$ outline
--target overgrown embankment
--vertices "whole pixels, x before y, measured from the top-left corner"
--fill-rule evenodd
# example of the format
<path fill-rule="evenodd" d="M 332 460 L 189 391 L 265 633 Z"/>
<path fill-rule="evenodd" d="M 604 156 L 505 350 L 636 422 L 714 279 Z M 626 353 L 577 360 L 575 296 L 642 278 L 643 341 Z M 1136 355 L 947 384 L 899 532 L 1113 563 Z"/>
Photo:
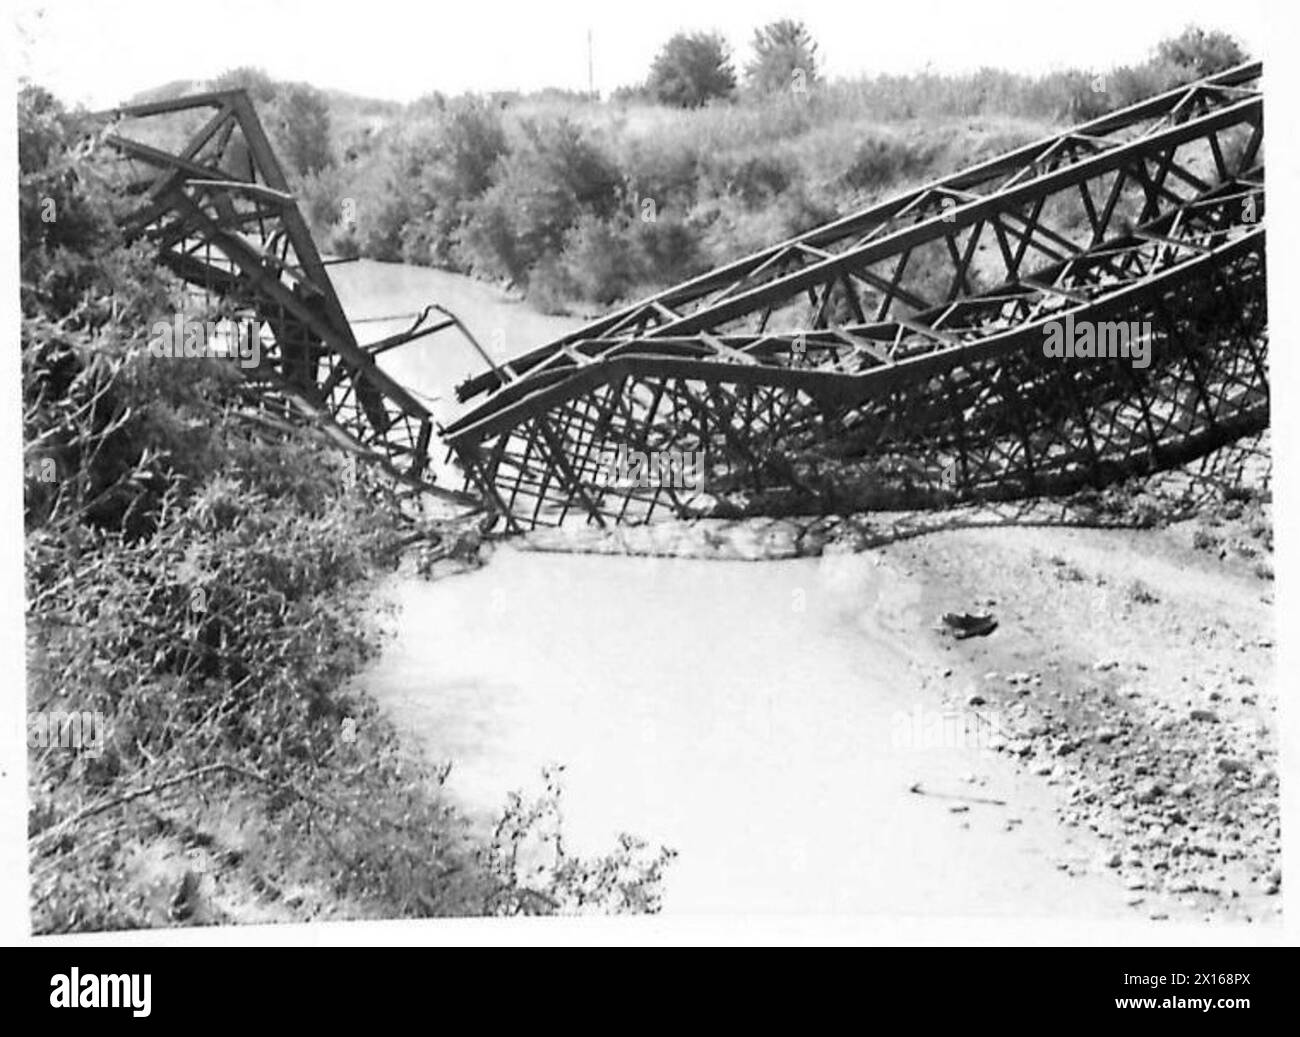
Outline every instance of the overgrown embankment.
<path fill-rule="evenodd" d="M 1067 69 L 1031 76 L 986 67 L 974 73 L 883 75 L 828 81 L 817 74 L 800 76 L 795 90 L 786 65 L 812 73 L 808 53 L 790 51 L 774 58 L 778 73 L 745 86 L 686 91 L 700 106 L 647 86 L 619 89 L 606 101 L 558 90 L 450 97 L 434 92 L 408 105 L 323 92 L 302 84 L 278 83 L 257 69 L 235 68 L 211 82 L 177 85 L 169 92 L 244 86 L 257 104 L 318 240 L 341 255 L 435 266 L 510 284 L 542 311 L 588 313 L 671 285 L 919 184 L 1211 73 L 1245 59 L 1239 44 L 1222 34 L 1191 29 L 1159 43 L 1146 60 L 1117 68 Z M 173 147 L 199 125 L 177 116 Z"/>
<path fill-rule="evenodd" d="M 154 321 L 192 312 L 144 246 L 126 246 L 118 234 L 128 202 L 87 135 L 88 125 L 35 88 L 20 96 L 20 185 L 28 662 L 29 822 L 32 924 L 36 933 L 225 922 L 657 908 L 659 871 L 667 858 L 626 837 L 608 857 L 585 861 L 562 855 L 558 840 L 537 871 L 537 847 L 559 824 L 555 787 L 540 802 L 511 801 L 490 837 L 477 836 L 439 792 L 441 773 L 411 758 L 369 700 L 346 689 L 346 681 L 377 648 L 366 592 L 411 538 L 384 484 L 304 440 L 265 437 L 238 417 L 244 390 L 238 371 L 220 358 L 155 358 L 145 346 Z"/>

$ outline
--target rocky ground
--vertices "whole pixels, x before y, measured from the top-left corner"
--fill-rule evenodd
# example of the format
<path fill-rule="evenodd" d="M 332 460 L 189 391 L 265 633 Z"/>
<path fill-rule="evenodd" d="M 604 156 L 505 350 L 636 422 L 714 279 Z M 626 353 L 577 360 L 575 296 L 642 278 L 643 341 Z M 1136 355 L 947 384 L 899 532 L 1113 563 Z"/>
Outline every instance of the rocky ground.
<path fill-rule="evenodd" d="M 993 612 L 1000 622 L 991 636 L 944 643 L 945 664 L 935 678 L 958 705 L 985 714 L 994 733 L 988 746 L 1055 787 L 1060 823 L 1093 833 L 1091 853 L 1058 862 L 1071 874 L 1106 868 L 1130 891 L 1129 905 L 1153 918 L 1198 916 L 1260 921 L 1280 912 L 1280 832 L 1273 643 L 1267 584 L 1183 543 L 1187 530 L 1129 532 L 1082 530 L 985 530 L 943 533 L 894 548 L 922 582 L 930 611 L 958 608 Z"/>
<path fill-rule="evenodd" d="M 876 551 L 915 584 L 906 613 L 891 620 L 918 667 L 955 707 L 980 714 L 991 732 L 988 748 L 1052 788 L 1060 824 L 1072 830 L 1071 853 L 1056 863 L 1070 875 L 1102 874 L 1121 885 L 1136 918 L 1265 922 L 1281 916 L 1281 868 L 1276 687 L 1273 673 L 1272 533 L 1266 438 L 1235 449 L 1230 457 L 1103 493 L 1085 493 L 1065 501 L 965 508 L 947 512 L 798 519 L 712 520 L 608 531 L 580 529 L 534 533 L 528 543 L 534 549 L 755 559 L 817 554 L 827 550 Z M 999 623 L 989 635 L 959 639 L 936 617 L 951 612 L 991 613 Z M 998 808 L 1009 831 L 1017 823 L 1013 803 Z"/>

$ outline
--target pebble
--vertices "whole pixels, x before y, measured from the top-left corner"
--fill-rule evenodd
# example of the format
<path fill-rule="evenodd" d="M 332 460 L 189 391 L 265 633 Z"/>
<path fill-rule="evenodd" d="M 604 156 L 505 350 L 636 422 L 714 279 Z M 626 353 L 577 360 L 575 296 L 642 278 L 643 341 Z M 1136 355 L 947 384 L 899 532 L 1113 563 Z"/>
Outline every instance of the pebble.
<path fill-rule="evenodd" d="M 1127 666 L 1144 671 L 1146 666 L 1103 656 L 1090 665 L 1098 675 L 1118 670 L 1111 678 L 1085 678 L 1089 663 L 1079 665 L 1079 687 L 1052 684 L 1032 693 L 1043 682 L 1037 671 L 987 672 L 989 698 L 967 685 L 962 696 L 970 707 L 994 701 L 1007 710 L 997 746 L 1024 760 L 1024 770 L 1063 787 L 1055 813 L 1063 828 L 1095 840 L 1085 863 L 1061 860 L 1056 866 L 1069 875 L 1109 872 L 1131 909 L 1146 905 L 1151 921 L 1177 918 L 1216 914 L 1235 900 L 1238 910 L 1247 894 L 1276 896 L 1281 893 L 1276 796 L 1276 735 L 1262 718 L 1271 718 L 1250 676 L 1231 666 L 1211 667 L 1197 679 L 1172 685 L 1176 695 L 1153 697 L 1135 687 Z M 1013 833 L 1020 819 L 1006 819 L 1003 831 Z M 951 813 L 974 815 L 968 806 L 952 806 Z M 1041 668 L 1050 677 L 1062 667 L 1050 664 Z M 1167 902 L 1151 890 L 1171 894 Z M 1279 910 L 1277 898 L 1265 914 Z M 1256 739 L 1253 726 L 1263 724 Z"/>
<path fill-rule="evenodd" d="M 1145 781 L 1139 784 L 1135 792 L 1135 798 L 1138 803 L 1151 803 L 1158 799 L 1164 794 L 1165 790 L 1161 784 L 1155 781 Z"/>

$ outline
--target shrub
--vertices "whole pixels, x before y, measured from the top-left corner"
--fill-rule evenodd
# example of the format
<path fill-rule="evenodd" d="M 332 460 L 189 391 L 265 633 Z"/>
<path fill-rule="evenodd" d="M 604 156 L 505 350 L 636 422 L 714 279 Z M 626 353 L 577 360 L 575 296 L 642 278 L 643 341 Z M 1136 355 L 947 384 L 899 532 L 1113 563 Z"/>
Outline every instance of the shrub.
<path fill-rule="evenodd" d="M 321 235 L 342 219 L 342 199 L 346 196 L 345 181 L 342 171 L 336 166 L 332 166 L 304 175 L 300 179 L 297 195 L 304 216 L 314 234 Z"/>
<path fill-rule="evenodd" d="M 902 179 L 913 177 L 928 168 L 934 157 L 934 149 L 919 149 L 907 142 L 891 135 L 877 133 L 866 137 L 856 146 L 851 162 L 842 175 L 844 185 L 858 191 L 877 191 Z"/>
<path fill-rule="evenodd" d="M 738 158 L 728 157 L 707 162 L 701 178 L 714 193 L 733 194 L 749 209 L 768 204 L 791 187 L 800 171 L 782 156 L 771 154 L 753 154 Z"/>
<path fill-rule="evenodd" d="M 526 286 L 531 269 L 544 255 L 561 252 L 566 235 L 584 213 L 600 218 L 612 215 L 618 200 L 621 178 L 611 159 L 574 124 L 563 118 L 547 124 L 524 123 L 524 142 L 500 162 L 496 183 L 468 206 L 461 247 L 477 270 Z"/>
<path fill-rule="evenodd" d="M 479 198 L 492 185 L 501 161 L 510 150 L 499 110 L 481 98 L 463 97 L 442 105 L 430 126 L 419 125 L 399 153 L 404 172 L 400 189 L 408 198 L 407 225 L 402 235 L 401 256 L 407 262 L 463 269 L 468 265 L 458 246 L 471 201 Z"/>
<path fill-rule="evenodd" d="M 348 225 L 335 225 L 330 229 L 327 239 L 328 250 L 340 258 L 354 259 L 362 257 L 362 244 L 359 238 L 355 227 Z"/>
<path fill-rule="evenodd" d="M 641 276 L 656 284 L 667 286 L 704 272 L 710 265 L 702 250 L 702 234 L 697 226 L 668 212 L 654 221 L 635 220 L 631 228 L 634 245 L 640 257 Z"/>
<path fill-rule="evenodd" d="M 1186 78 L 1178 67 L 1164 62 L 1150 62 L 1139 66 L 1125 66 L 1112 71 L 1107 78 L 1107 87 L 1116 108 L 1124 108 L 1173 88 Z"/>
<path fill-rule="evenodd" d="M 607 221 L 588 213 L 582 216 L 566 237 L 564 252 L 564 265 L 572 285 L 584 299 L 602 305 L 608 305 L 624 297 L 632 286 L 643 278 L 643 274 L 631 231 L 631 221 L 625 216 L 612 221 Z"/>
<path fill-rule="evenodd" d="M 652 199 L 658 211 L 675 208 L 685 211 L 696 202 L 698 183 L 706 164 L 689 142 L 668 137 L 657 137 L 646 139 L 632 139 L 617 162 L 624 173 L 628 187 L 637 200 Z"/>
<path fill-rule="evenodd" d="M 1156 59 L 1190 70 L 1193 78 L 1201 78 L 1244 62 L 1247 58 L 1247 54 L 1239 42 L 1229 35 L 1220 31 L 1207 32 L 1197 26 L 1188 26 L 1180 35 L 1161 41 L 1156 48 Z"/>
<path fill-rule="evenodd" d="M 277 144 L 277 152 L 288 165 L 290 171 L 301 177 L 317 173 L 333 164 L 330 112 L 328 102 L 320 91 L 299 83 L 288 88 L 278 100 L 270 125 L 270 130 Z"/>
<path fill-rule="evenodd" d="M 209 88 L 214 91 L 237 89 L 244 89 L 257 105 L 270 104 L 276 97 L 279 91 L 279 85 L 262 69 L 250 66 L 240 66 L 226 71 L 213 78 L 209 84 Z"/>
<path fill-rule="evenodd" d="M 527 286 L 526 299 L 533 308 L 544 314 L 556 315 L 569 313 L 570 302 L 580 297 L 580 290 L 569 274 L 567 265 L 560 256 L 549 254 L 541 257 L 531 269 Z"/>
<path fill-rule="evenodd" d="M 462 254 L 466 256 L 476 274 L 493 278 L 502 278 L 521 285 L 527 285 L 530 269 L 541 259 L 547 248 L 547 242 L 536 232 L 531 240 L 521 240 L 516 228 L 519 221 L 514 210 L 514 202 L 506 188 L 498 183 L 471 206 L 460 238 Z M 537 226 L 540 206 L 534 198 L 528 215 Z M 552 211 L 561 209 L 560 203 L 549 207 Z"/>
<path fill-rule="evenodd" d="M 376 260 L 396 262 L 404 259 L 405 230 L 413 217 L 413 200 L 394 185 L 393 190 L 372 215 L 359 220 L 359 238 L 363 254 Z"/>
<path fill-rule="evenodd" d="M 498 109 L 472 96 L 458 99 L 449 105 L 434 140 L 435 158 L 432 167 L 429 187 L 440 199 L 459 203 L 477 197 L 491 186 L 495 165 L 508 152 L 508 142 Z"/>
<path fill-rule="evenodd" d="M 1107 79 L 1103 76 L 1080 71 L 1071 71 L 1061 74 L 1061 84 L 1064 96 L 1064 104 L 1061 114 L 1068 122 L 1077 123 L 1091 121 L 1118 107 L 1114 99 L 1107 89 Z"/>

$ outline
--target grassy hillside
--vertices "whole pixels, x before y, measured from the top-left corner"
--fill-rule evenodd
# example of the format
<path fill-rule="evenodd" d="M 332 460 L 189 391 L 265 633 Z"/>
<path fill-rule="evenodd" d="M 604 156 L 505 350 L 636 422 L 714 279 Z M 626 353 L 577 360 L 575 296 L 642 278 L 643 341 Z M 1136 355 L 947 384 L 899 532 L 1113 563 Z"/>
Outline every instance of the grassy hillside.
<path fill-rule="evenodd" d="M 1239 53 L 1203 53 L 1184 42 L 1202 39 L 1191 32 L 1160 46 L 1148 62 L 1099 75 L 1075 69 L 1034 77 L 990 69 L 956 77 L 926 73 L 811 84 L 804 90 L 749 91 L 690 110 L 655 103 L 644 90 L 621 91 L 608 102 L 560 92 L 446 99 L 437 93 L 396 111 L 331 110 L 331 164 L 299 178 L 301 196 L 317 233 L 337 253 L 444 267 L 511 284 L 544 312 L 590 312 L 667 285 L 929 179 L 1199 77 Z"/>

